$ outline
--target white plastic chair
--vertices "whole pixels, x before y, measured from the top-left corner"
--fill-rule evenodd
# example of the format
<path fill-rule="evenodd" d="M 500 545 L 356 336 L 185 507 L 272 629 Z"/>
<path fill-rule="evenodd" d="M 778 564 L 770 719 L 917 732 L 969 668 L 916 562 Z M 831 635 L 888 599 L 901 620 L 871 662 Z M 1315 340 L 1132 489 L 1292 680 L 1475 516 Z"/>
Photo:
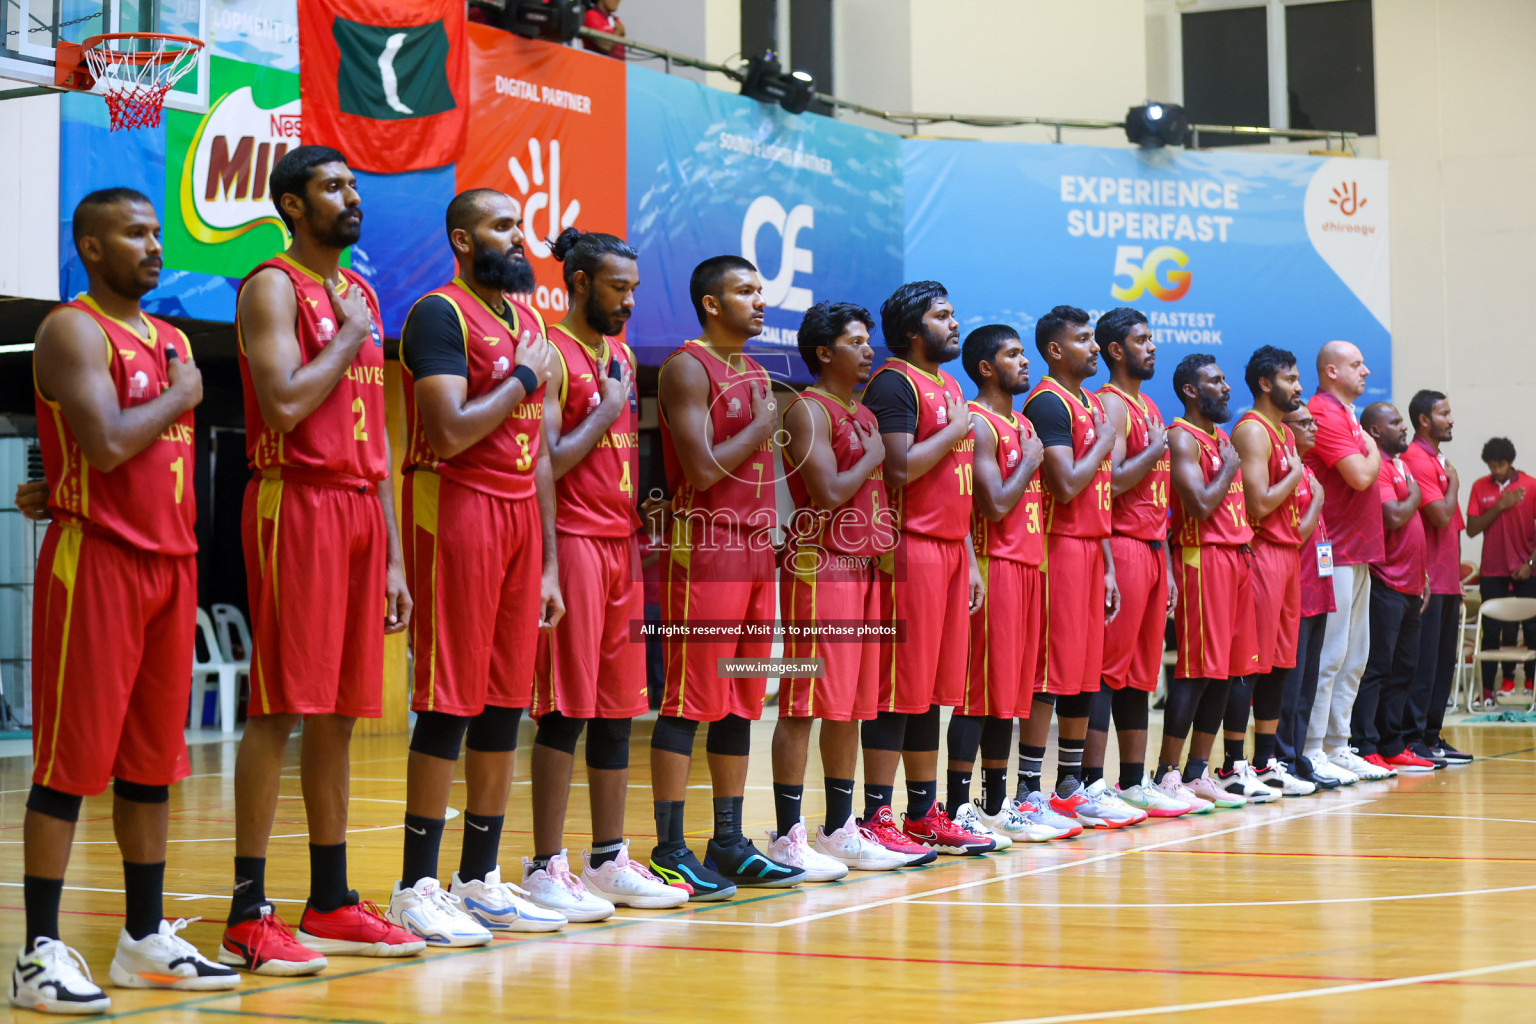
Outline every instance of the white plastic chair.
<path fill-rule="evenodd" d="M 1501 597 L 1485 601 L 1479 606 L 1477 626 L 1477 649 L 1474 654 L 1474 662 L 1478 664 L 1485 662 L 1528 662 L 1536 658 L 1536 652 L 1525 646 L 1504 647 L 1482 650 L 1485 620 L 1490 619 L 1501 622 L 1520 622 L 1536 617 L 1536 598 L 1524 597 Z M 1527 711 L 1536 711 L 1536 697 L 1533 697 Z M 1474 678 L 1473 685 L 1478 685 L 1478 680 Z"/>
<path fill-rule="evenodd" d="M 221 730 L 225 735 L 233 734 L 240 677 L 249 675 L 249 659 L 236 660 L 231 657 L 227 642 L 223 643 L 208 613 L 199 606 L 197 613 L 197 626 L 202 649 L 206 651 L 206 658 L 201 650 L 195 653 L 192 691 L 191 722 L 194 727 L 201 726 L 203 706 L 210 683 L 216 684 L 218 693 L 218 717 Z M 243 619 L 238 625 L 244 633 Z M 228 634 L 228 625 L 221 632 Z M 244 640 L 249 645 L 248 633 Z"/>

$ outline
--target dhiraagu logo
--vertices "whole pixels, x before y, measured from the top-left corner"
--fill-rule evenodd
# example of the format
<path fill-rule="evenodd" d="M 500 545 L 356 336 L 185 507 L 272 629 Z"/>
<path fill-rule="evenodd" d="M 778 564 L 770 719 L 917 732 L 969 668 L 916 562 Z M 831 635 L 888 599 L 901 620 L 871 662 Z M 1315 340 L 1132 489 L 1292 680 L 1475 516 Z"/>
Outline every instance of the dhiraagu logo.
<path fill-rule="evenodd" d="M 283 227 L 266 189 L 272 166 L 301 141 L 301 102 L 296 99 L 270 110 L 256 104 L 251 86 L 240 87 L 220 98 L 200 123 L 182 166 L 178 204 L 184 225 L 193 239 L 208 244 L 223 244 L 265 223 Z"/>
<path fill-rule="evenodd" d="M 1146 254 L 1141 246 L 1118 246 L 1116 252 L 1114 271 L 1115 281 L 1110 290 L 1114 298 L 1126 302 L 1135 301 L 1147 293 L 1164 302 L 1178 301 L 1188 293 L 1192 282 L 1192 272 L 1186 269 L 1190 259 L 1182 250 L 1169 246 L 1158 246 Z M 1120 284 L 1121 277 L 1127 279 L 1128 283 Z"/>

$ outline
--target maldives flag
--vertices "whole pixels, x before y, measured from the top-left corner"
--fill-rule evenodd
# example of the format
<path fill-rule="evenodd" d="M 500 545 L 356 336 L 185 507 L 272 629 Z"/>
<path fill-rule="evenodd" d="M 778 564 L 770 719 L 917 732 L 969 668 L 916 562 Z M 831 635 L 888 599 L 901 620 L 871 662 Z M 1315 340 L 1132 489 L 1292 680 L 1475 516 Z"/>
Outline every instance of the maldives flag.
<path fill-rule="evenodd" d="M 395 173 L 454 163 L 465 148 L 468 118 L 468 58 L 465 5 L 462 0 L 302 0 L 298 5 L 304 143 L 332 146 L 345 154 L 352 168 L 381 173 Z"/>

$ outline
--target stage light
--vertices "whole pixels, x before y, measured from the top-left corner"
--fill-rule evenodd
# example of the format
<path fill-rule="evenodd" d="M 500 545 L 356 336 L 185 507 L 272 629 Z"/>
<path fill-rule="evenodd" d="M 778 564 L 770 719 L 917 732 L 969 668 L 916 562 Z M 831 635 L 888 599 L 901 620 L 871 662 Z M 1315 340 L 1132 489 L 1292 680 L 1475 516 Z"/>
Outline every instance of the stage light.
<path fill-rule="evenodd" d="M 582 13 L 576 0 L 503 0 L 504 5 L 499 24 L 503 28 L 527 38 L 542 38 L 568 44 L 575 38 L 582 21 Z"/>
<path fill-rule="evenodd" d="M 762 102 L 776 103 L 790 113 L 801 114 L 809 107 L 815 93 L 814 78 L 804 70 L 785 73 L 774 51 L 766 52 L 749 60 L 746 75 L 741 88 L 741 94 Z"/>
<path fill-rule="evenodd" d="M 1126 116 L 1125 131 L 1130 142 L 1144 148 L 1159 148 L 1166 145 L 1184 145 L 1188 132 L 1188 119 L 1183 107 L 1173 104 L 1150 102 L 1142 106 L 1130 108 Z"/>

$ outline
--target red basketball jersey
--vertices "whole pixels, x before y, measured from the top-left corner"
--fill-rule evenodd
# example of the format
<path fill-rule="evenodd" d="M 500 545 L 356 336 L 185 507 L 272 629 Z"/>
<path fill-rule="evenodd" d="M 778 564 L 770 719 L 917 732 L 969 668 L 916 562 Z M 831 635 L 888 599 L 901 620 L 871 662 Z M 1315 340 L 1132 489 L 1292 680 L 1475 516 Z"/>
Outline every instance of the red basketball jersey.
<path fill-rule="evenodd" d="M 886 505 L 882 466 L 877 466 L 852 497 L 842 505 L 830 510 L 817 506 L 810 496 L 801 472 L 787 471 L 786 482 L 796 510 L 789 531 L 792 541 L 803 546 L 818 546 L 847 555 L 873 557 L 893 548 L 896 538 L 894 516 Z M 864 455 L 864 441 L 859 425 L 878 434 L 878 422 L 874 413 L 857 400 L 848 406 L 834 395 L 813 386 L 805 389 L 790 405 L 805 402 L 824 411 L 838 473 L 851 469 Z M 816 431 L 820 430 L 821 413 L 812 413 Z"/>
<path fill-rule="evenodd" d="M 363 344 L 341 380 L 314 411 L 285 435 L 267 426 L 262 416 L 251 376 L 243 331 L 238 316 L 236 323 L 244 398 L 248 457 L 254 471 L 289 466 L 326 471 L 377 482 L 387 477 L 383 331 L 377 296 L 358 274 L 341 268 L 337 287 L 341 295 L 354 286 L 363 289 L 370 312 L 370 340 Z M 298 311 L 295 328 L 302 363 L 315 359 L 338 331 L 337 322 L 322 278 L 282 253 L 257 266 L 240 284 L 268 268 L 277 268 L 289 278 L 296 294 Z"/>
<path fill-rule="evenodd" d="M 1209 519 L 1201 520 L 1187 515 L 1175 489 L 1171 502 L 1173 543 L 1187 547 L 1215 544 L 1228 545 L 1244 545 L 1252 541 L 1254 534 L 1246 515 L 1243 484 L 1240 469 L 1232 480 L 1227 493 Z M 1197 442 L 1200 448 L 1199 460 L 1204 480 L 1208 482 L 1220 474 L 1222 461 L 1219 444 L 1230 440 L 1221 426 L 1216 426 L 1214 436 L 1179 416 L 1169 428 L 1187 431 Z"/>
<path fill-rule="evenodd" d="M 638 408 L 634 384 L 619 416 L 586 456 L 556 481 L 557 528 L 560 533 L 584 536 L 631 537 L 640 524 L 635 505 L 635 482 L 638 477 Z M 574 430 L 601 402 L 601 385 L 613 360 L 630 370 L 632 381 L 637 370 L 632 352 L 618 338 L 604 338 L 601 349 L 594 352 L 565 327 L 557 324 L 548 333 L 565 369 L 560 394 L 562 435 Z"/>
<path fill-rule="evenodd" d="M 1151 470 L 1131 489 L 1112 498 L 1112 534 L 1148 541 L 1164 541 L 1167 537 L 1171 461 L 1166 450 Z M 1159 409 L 1149 396 L 1130 394 L 1112 384 L 1106 384 L 1096 394 L 1114 393 L 1128 409 L 1126 447 L 1126 458 L 1136 457 L 1148 447 L 1152 424 L 1164 425 Z"/>
<path fill-rule="evenodd" d="M 975 550 L 979 555 L 1015 560 L 1035 567 L 1044 560 L 1043 528 L 1041 501 L 1042 485 L 1037 471 L 1018 503 L 1001 521 L 991 521 L 977 509 L 973 509 L 971 533 Z M 1016 413 L 1004 418 L 973 400 L 968 408 L 983 420 L 996 438 L 996 459 L 1002 480 L 1006 483 L 1022 463 L 1021 440 L 1033 433 L 1028 421 Z"/>
<path fill-rule="evenodd" d="M 1259 521 L 1249 520 L 1256 537 L 1267 542 L 1287 546 L 1298 547 L 1302 540 L 1299 531 L 1300 520 L 1310 505 L 1310 489 L 1304 477 L 1298 486 L 1270 515 Z M 1267 469 L 1271 486 L 1289 472 L 1291 464 L 1284 450 L 1295 445 L 1294 435 L 1287 424 L 1279 423 L 1279 429 L 1262 415 L 1251 409 L 1238 420 L 1238 424 L 1248 421 L 1258 422 L 1265 431 L 1270 444 Z"/>
<path fill-rule="evenodd" d="M 771 442 L 765 441 L 743 462 L 710 488 L 701 492 L 688 483 L 672 439 L 672 429 L 663 410 L 660 418 L 664 467 L 668 484 L 673 493 L 672 509 L 675 516 L 697 514 L 713 525 L 730 527 L 754 533 L 772 529 L 776 522 L 774 467 Z M 663 362 L 661 373 L 673 359 L 690 358 L 699 363 L 708 376 L 710 393 L 710 445 L 718 445 L 738 433 L 752 422 L 752 389 L 769 387 L 767 372 L 751 357 L 738 353 L 727 362 L 706 343 L 698 339 L 687 341 Z"/>
<path fill-rule="evenodd" d="M 56 401 L 48 400 L 35 385 L 35 405 L 45 476 L 50 485 L 48 507 L 58 521 L 83 523 L 131 547 L 171 555 L 190 555 L 198 550 L 194 531 L 196 504 L 192 489 L 195 420 L 191 411 L 184 413 L 143 450 L 107 473 L 93 468 L 85 459 L 77 439 Z M 106 360 L 120 408 L 126 409 L 149 402 L 169 387 L 167 347 L 173 347 L 181 360 L 191 358 L 187 338 L 177 327 L 143 313 L 150 335 L 145 339 L 131 325 L 106 315 L 87 294 L 57 308 L 74 308 L 88 314 L 102 331 Z"/>
<path fill-rule="evenodd" d="M 968 433 L 928 472 L 900 488 L 887 488 L 889 501 L 895 510 L 900 529 L 941 539 L 964 539 L 969 531 L 972 500 L 973 439 Z M 898 373 L 905 379 L 914 392 L 917 410 L 917 423 L 914 443 L 921 442 L 944 428 L 948 422 L 947 403 L 951 396 L 963 400 L 963 393 L 958 383 L 943 370 L 931 375 L 903 359 L 892 357 L 874 373 Z"/>
<path fill-rule="evenodd" d="M 500 498 L 521 499 L 535 494 L 535 468 L 543 431 L 544 385 L 522 399 L 512 414 L 481 440 L 450 459 L 440 460 L 429 444 L 414 396 L 415 381 L 408 369 L 404 371 L 404 391 L 408 433 L 404 469 L 425 468 L 471 488 Z M 487 305 L 457 277 L 454 281 L 428 294 L 444 297 L 455 308 L 463 335 L 468 371 L 467 398 L 474 399 L 491 392 L 513 373 L 516 351 L 532 344 L 545 333 L 543 321 L 536 310 L 504 294 L 510 314 L 510 324 Z"/>
<path fill-rule="evenodd" d="M 1046 533 L 1089 539 L 1110 537 L 1112 524 L 1112 459 L 1106 455 L 1089 483 L 1072 501 L 1064 504 L 1056 501 L 1048 487 L 1043 489 L 1043 507 Z M 1084 390 L 1082 401 L 1050 377 L 1046 375 L 1025 400 L 1025 409 L 1043 393 L 1048 392 L 1060 396 L 1072 418 L 1073 459 L 1081 459 L 1093 445 L 1096 438 L 1095 417 L 1103 412 L 1102 404 L 1093 392 Z"/>

